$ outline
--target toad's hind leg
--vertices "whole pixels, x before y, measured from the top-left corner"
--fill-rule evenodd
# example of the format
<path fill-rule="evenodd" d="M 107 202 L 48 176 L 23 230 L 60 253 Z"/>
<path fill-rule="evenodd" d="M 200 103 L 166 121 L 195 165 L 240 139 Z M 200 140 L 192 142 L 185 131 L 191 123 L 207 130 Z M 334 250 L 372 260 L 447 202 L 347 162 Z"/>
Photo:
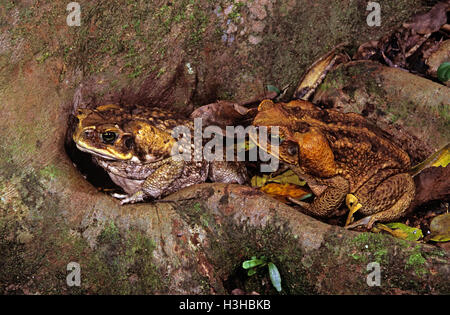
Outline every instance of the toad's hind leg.
<path fill-rule="evenodd" d="M 366 191 L 364 185 L 355 195 L 362 206 L 359 210 L 359 212 L 369 216 L 349 226 L 349 228 L 362 224 L 367 224 L 368 229 L 377 221 L 381 221 L 383 222 L 396 220 L 405 214 L 414 198 L 415 194 L 415 185 L 412 178 L 409 174 L 403 173 L 389 177 L 380 184 L 371 192 Z"/>
<path fill-rule="evenodd" d="M 248 182 L 248 178 L 247 171 L 244 164 L 239 162 L 235 162 L 229 161 L 231 162 L 221 161 L 212 161 L 209 166 L 209 179 L 214 182 L 229 183 L 237 183 L 242 185 Z"/>

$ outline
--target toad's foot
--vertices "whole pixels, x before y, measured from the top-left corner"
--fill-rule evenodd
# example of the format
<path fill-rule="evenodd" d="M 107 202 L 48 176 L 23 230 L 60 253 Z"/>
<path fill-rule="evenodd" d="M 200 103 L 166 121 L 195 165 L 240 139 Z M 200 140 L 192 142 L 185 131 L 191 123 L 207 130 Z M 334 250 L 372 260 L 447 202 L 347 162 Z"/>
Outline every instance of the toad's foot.
<path fill-rule="evenodd" d="M 366 226 L 367 229 L 371 230 L 374 223 L 375 223 L 376 219 L 373 215 L 371 215 L 357 221 L 354 223 L 350 225 L 346 225 L 345 227 L 346 229 L 350 229 L 354 228 L 358 226 Z"/>
<path fill-rule="evenodd" d="M 351 224 L 349 224 L 353 222 L 353 215 L 363 206 L 358 202 L 358 198 L 352 194 L 347 194 L 346 199 L 346 204 L 349 209 L 349 213 L 345 224 L 345 228 L 348 229 L 354 228 L 358 226 L 364 225 L 369 229 L 371 229 L 374 222 L 375 222 L 375 218 L 371 215 L 364 218 L 355 222 L 355 223 Z"/>
<path fill-rule="evenodd" d="M 358 198 L 352 194 L 347 194 L 346 199 L 346 204 L 349 209 L 349 213 L 345 224 L 346 228 L 353 220 L 353 215 L 363 206 L 358 202 Z"/>
<path fill-rule="evenodd" d="M 124 199 L 130 196 L 128 194 L 124 194 L 114 193 L 112 194 L 111 195 L 111 196 L 117 199 Z"/>
<path fill-rule="evenodd" d="M 122 199 L 120 203 L 122 205 L 130 203 L 135 203 L 140 202 L 144 200 L 144 193 L 143 191 L 139 191 L 132 195 L 122 194 L 115 193 L 111 195 L 113 196 L 113 197 L 118 199 Z"/>

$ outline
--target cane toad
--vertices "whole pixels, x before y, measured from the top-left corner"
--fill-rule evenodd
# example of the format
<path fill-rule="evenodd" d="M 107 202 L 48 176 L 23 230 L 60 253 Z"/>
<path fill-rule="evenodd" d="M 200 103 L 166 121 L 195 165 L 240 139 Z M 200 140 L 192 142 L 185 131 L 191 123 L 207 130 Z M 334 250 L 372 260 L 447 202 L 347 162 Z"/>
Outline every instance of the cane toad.
<path fill-rule="evenodd" d="M 415 195 L 415 187 L 412 178 L 407 172 L 410 167 L 410 158 L 405 152 L 386 138 L 381 130 L 372 125 L 361 115 L 354 113 L 343 113 L 329 109 L 321 109 L 309 102 L 297 100 L 287 103 L 275 103 L 265 99 L 258 107 L 258 112 L 253 122 L 254 126 L 266 126 L 269 130 L 274 126 L 279 126 L 280 144 L 271 151 L 269 145 L 267 151 L 289 165 L 302 179 L 306 180 L 316 196 L 311 204 L 301 203 L 309 213 L 319 217 L 331 217 L 345 200 L 352 215 L 357 209 L 369 219 L 365 221 L 370 228 L 375 221 L 387 221 L 394 220 L 402 216 L 408 208 Z M 253 140 L 258 144 L 258 140 L 253 136 Z M 319 190 L 321 186 L 326 188 Z"/>
<path fill-rule="evenodd" d="M 208 161 L 201 158 L 194 159 L 194 150 L 188 136 L 182 132 L 192 133 L 194 125 L 192 120 L 176 118 L 175 113 L 159 109 L 140 106 L 127 107 L 110 104 L 100 106 L 94 109 L 79 109 L 77 117 L 78 123 L 73 134 L 73 139 L 78 149 L 91 154 L 95 162 L 106 170 L 112 180 L 125 191 L 126 195 L 116 194 L 112 196 L 122 199 L 121 204 L 138 202 L 148 198 L 158 198 L 169 194 L 180 189 L 194 184 L 203 182 L 208 178 L 218 182 L 237 183 L 243 184 L 246 180 L 245 168 L 236 162 Z M 190 159 L 181 159 L 183 152 L 190 154 Z M 172 133 L 176 127 L 181 128 L 177 135 Z"/>

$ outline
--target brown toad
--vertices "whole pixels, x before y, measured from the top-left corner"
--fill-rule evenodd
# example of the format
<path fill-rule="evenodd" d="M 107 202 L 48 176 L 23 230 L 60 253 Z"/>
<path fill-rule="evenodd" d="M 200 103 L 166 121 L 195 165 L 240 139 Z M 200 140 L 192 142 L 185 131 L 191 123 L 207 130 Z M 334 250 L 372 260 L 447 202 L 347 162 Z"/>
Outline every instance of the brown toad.
<path fill-rule="evenodd" d="M 375 221 L 387 221 L 394 220 L 402 216 L 408 208 L 415 195 L 415 187 L 412 177 L 407 173 L 410 168 L 410 158 L 406 153 L 386 138 L 381 130 L 372 125 L 361 115 L 354 113 L 342 113 L 335 110 L 321 109 L 309 102 L 297 100 L 286 103 L 275 103 L 266 99 L 258 106 L 258 112 L 253 122 L 254 127 L 265 126 L 269 129 L 274 126 L 279 126 L 280 145 L 270 152 L 283 162 L 287 163 L 302 179 L 306 180 L 316 196 L 311 204 L 300 203 L 309 213 L 319 217 L 328 217 L 333 215 L 345 199 L 353 214 L 358 210 L 363 214 L 368 216 L 367 224 L 370 228 Z M 258 144 L 258 140 L 253 136 L 254 141 Z"/>
<path fill-rule="evenodd" d="M 243 183 L 247 180 L 245 168 L 237 162 L 207 161 L 203 159 L 183 159 L 176 155 L 191 147 L 191 143 L 185 142 L 185 146 L 181 145 L 183 138 L 182 132 L 175 136 L 172 132 L 176 126 L 188 132 L 193 131 L 194 125 L 192 120 L 176 118 L 175 114 L 169 111 L 141 106 L 131 106 L 127 107 L 112 104 L 100 106 L 94 109 L 82 109 L 77 113 L 78 124 L 72 138 L 80 150 L 92 154 L 95 162 L 106 170 L 113 181 L 125 191 L 126 195 L 115 194 L 114 197 L 122 199 L 122 204 L 139 202 L 147 198 L 156 198 L 161 197 L 188 186 L 203 182 L 208 178 L 214 181 L 230 183 Z"/>

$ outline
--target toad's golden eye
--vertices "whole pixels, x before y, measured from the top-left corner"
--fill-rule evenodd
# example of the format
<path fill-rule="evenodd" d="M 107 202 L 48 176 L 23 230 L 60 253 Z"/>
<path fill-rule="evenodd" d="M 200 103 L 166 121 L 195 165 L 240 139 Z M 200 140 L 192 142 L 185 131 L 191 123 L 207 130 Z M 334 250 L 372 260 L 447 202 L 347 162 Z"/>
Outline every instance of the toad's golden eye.
<path fill-rule="evenodd" d="M 298 145 L 296 144 L 292 144 L 288 146 L 287 151 L 289 155 L 294 156 L 298 154 Z"/>
<path fill-rule="evenodd" d="M 101 140 L 106 144 L 113 144 L 117 137 L 117 134 L 113 132 L 109 131 L 108 131 L 101 133 Z"/>

